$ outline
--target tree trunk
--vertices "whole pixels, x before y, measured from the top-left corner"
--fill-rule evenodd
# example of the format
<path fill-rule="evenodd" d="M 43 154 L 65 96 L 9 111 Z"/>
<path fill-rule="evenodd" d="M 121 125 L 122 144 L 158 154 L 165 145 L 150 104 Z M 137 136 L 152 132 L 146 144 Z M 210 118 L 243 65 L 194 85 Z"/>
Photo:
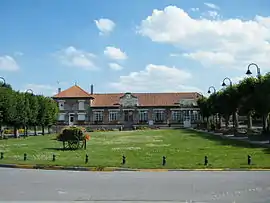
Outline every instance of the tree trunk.
<path fill-rule="evenodd" d="M 252 128 L 252 112 L 250 111 L 248 112 L 247 121 L 247 126 L 250 131 Z"/>
<path fill-rule="evenodd" d="M 28 136 L 28 126 L 26 126 L 25 129 L 25 135 Z"/>
<path fill-rule="evenodd" d="M 0 138 L 2 139 L 3 138 L 2 135 L 2 124 L 0 124 Z"/>
<path fill-rule="evenodd" d="M 14 126 L 13 131 L 14 129 L 14 138 L 17 138 L 17 127 Z"/>
<path fill-rule="evenodd" d="M 52 133 L 50 131 L 50 127 L 48 125 L 48 134 Z"/>
<path fill-rule="evenodd" d="M 238 116 L 237 112 L 234 112 L 233 116 L 234 126 L 236 130 L 239 126 L 238 117 Z"/>
<path fill-rule="evenodd" d="M 42 134 L 44 137 L 45 133 L 45 128 L 43 124 L 42 126 Z"/>
<path fill-rule="evenodd" d="M 36 137 L 37 133 L 37 126 L 35 124 L 34 129 L 34 134 Z"/>
<path fill-rule="evenodd" d="M 218 128 L 220 129 L 222 126 L 222 117 L 219 113 L 218 117 L 219 115 L 219 121 Z"/>
<path fill-rule="evenodd" d="M 228 128 L 229 126 L 230 115 L 226 115 L 224 116 L 225 118 L 225 127 Z"/>
<path fill-rule="evenodd" d="M 268 116 L 268 112 L 266 115 L 265 113 L 262 117 L 263 123 L 263 132 L 266 132 L 268 127 L 268 118 L 267 120 Z"/>

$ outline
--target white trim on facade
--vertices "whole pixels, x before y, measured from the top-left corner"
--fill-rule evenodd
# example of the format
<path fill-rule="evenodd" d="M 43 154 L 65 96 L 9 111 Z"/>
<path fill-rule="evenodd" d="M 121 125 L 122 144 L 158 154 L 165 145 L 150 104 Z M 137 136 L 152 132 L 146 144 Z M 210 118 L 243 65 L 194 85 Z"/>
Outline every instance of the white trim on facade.
<path fill-rule="evenodd" d="M 127 109 L 121 109 L 124 111 L 135 111 L 135 109 L 134 108 L 131 108 Z"/>
<path fill-rule="evenodd" d="M 78 102 L 85 102 L 85 100 L 78 100 Z"/>
<path fill-rule="evenodd" d="M 120 111 L 120 109 L 108 109 L 109 112 L 116 111 Z"/>
<path fill-rule="evenodd" d="M 149 109 L 138 109 L 138 111 L 149 111 Z"/>
<path fill-rule="evenodd" d="M 179 111 L 184 110 L 193 110 L 197 111 L 201 109 L 198 108 L 172 108 L 169 110 L 174 111 L 178 111 L 181 110 Z"/>
<path fill-rule="evenodd" d="M 93 112 L 102 111 L 103 113 L 104 109 L 92 109 Z"/>

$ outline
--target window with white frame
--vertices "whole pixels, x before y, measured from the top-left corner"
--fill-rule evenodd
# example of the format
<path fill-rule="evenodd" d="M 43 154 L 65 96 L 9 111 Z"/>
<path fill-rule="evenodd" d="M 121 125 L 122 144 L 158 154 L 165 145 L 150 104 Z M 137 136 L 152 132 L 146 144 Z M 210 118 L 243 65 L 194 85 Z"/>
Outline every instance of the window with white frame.
<path fill-rule="evenodd" d="M 96 121 L 102 122 L 103 120 L 103 111 L 95 111 L 93 114 L 93 120 Z"/>
<path fill-rule="evenodd" d="M 192 121 L 196 121 L 199 120 L 199 115 L 197 110 L 193 110 L 192 112 L 191 110 L 191 119 Z"/>
<path fill-rule="evenodd" d="M 180 121 L 182 117 L 181 111 L 179 110 L 174 110 L 176 111 L 172 111 L 172 120 L 175 121 Z"/>
<path fill-rule="evenodd" d="M 140 122 L 144 122 L 148 121 L 148 111 L 144 110 L 143 111 L 139 111 L 139 120 Z"/>
<path fill-rule="evenodd" d="M 85 113 L 78 113 L 78 120 L 81 121 L 85 121 Z"/>
<path fill-rule="evenodd" d="M 64 121 L 65 119 L 65 114 L 60 113 L 58 119 L 60 121 Z"/>
<path fill-rule="evenodd" d="M 110 111 L 109 114 L 109 121 L 118 121 L 119 117 L 119 112 L 117 111 Z"/>
<path fill-rule="evenodd" d="M 155 121 L 164 121 L 165 117 L 164 110 L 154 110 L 154 117 Z"/>
<path fill-rule="evenodd" d="M 84 103 L 85 105 L 84 100 L 80 100 L 78 101 L 79 103 L 79 110 L 85 110 L 85 108 Z"/>
<path fill-rule="evenodd" d="M 58 106 L 59 104 L 59 110 L 64 110 L 64 101 L 59 101 Z"/>

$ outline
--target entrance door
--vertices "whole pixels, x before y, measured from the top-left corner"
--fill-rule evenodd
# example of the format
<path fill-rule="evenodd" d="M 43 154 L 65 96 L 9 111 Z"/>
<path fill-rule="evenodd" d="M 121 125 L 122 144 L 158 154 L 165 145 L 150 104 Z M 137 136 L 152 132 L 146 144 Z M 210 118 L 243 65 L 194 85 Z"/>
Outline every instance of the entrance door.
<path fill-rule="evenodd" d="M 129 116 L 128 111 L 124 111 L 124 121 L 128 121 L 129 119 L 128 120 Z"/>
<path fill-rule="evenodd" d="M 69 126 L 73 126 L 74 122 L 74 114 L 69 114 Z"/>
<path fill-rule="evenodd" d="M 124 111 L 124 121 L 133 121 L 133 111 Z"/>

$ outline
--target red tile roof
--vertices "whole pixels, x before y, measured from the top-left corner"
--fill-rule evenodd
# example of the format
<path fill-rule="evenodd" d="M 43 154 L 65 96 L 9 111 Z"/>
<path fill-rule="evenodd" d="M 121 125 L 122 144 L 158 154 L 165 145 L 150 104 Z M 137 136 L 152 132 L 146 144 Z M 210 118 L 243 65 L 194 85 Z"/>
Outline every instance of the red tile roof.
<path fill-rule="evenodd" d="M 190 92 L 186 93 L 133 93 L 131 94 L 137 97 L 139 102 L 139 106 L 178 106 L 179 101 L 182 99 L 197 99 L 199 95 L 198 93 L 194 92 Z M 113 93 L 111 94 L 93 94 L 94 99 L 92 103 L 93 108 L 94 107 L 108 107 L 117 106 L 118 103 L 119 105 L 120 97 L 124 95 L 124 93 Z"/>
<path fill-rule="evenodd" d="M 54 99 L 65 98 L 95 98 L 92 102 L 92 107 L 116 107 L 119 105 L 120 99 L 125 93 L 120 93 L 98 94 L 94 94 L 92 95 L 87 92 L 80 87 L 76 85 L 73 86 L 53 96 Z M 180 104 L 176 104 L 182 99 L 198 99 L 199 94 L 195 92 L 181 92 L 183 93 L 177 92 L 179 93 L 130 93 L 134 96 L 138 98 L 139 106 L 177 106 Z"/>
<path fill-rule="evenodd" d="M 73 86 L 53 96 L 53 98 L 92 98 L 92 95 L 91 95 L 80 87 L 76 85 Z"/>

